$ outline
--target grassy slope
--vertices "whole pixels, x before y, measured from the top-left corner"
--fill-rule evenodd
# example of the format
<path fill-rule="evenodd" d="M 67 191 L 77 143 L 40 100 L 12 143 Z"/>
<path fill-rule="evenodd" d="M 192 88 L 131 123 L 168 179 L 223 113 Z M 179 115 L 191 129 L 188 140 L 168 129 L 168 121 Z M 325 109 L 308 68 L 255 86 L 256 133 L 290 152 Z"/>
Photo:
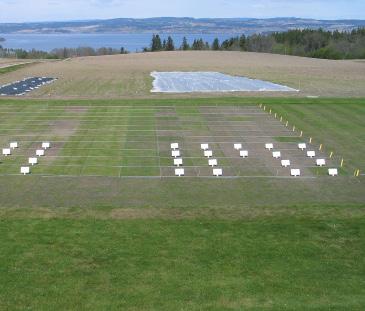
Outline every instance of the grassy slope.
<path fill-rule="evenodd" d="M 188 220 L 183 221 L 139 220 L 120 221 L 86 220 L 2 220 L 0 230 L 2 240 L 0 247 L 0 308 L 16 310 L 32 309 L 55 310 L 225 310 L 307 310 L 313 308 L 317 310 L 362 310 L 365 305 L 364 276 L 364 218 L 347 220 L 332 218 L 327 220 L 278 218 L 269 220 L 262 219 L 254 221 Z"/>
<path fill-rule="evenodd" d="M 15 71 L 16 71 L 23 68 L 28 67 L 31 65 L 37 64 L 35 63 L 37 62 L 33 62 L 34 63 L 18 64 L 2 68 L 0 68 L 0 75 L 3 74 L 9 73 Z"/>
<path fill-rule="evenodd" d="M 365 135 L 364 126 L 365 104 L 355 104 L 348 100 L 347 103 L 314 105 L 312 104 L 291 104 L 293 105 L 282 104 L 268 105 L 273 111 L 283 116 L 285 120 L 289 120 L 291 125 L 295 125 L 299 129 L 303 129 L 305 136 L 313 138 L 313 142 L 318 145 L 322 144 L 328 153 L 335 150 L 335 155 L 339 160 L 344 157 L 345 163 L 345 168 L 351 173 L 356 169 L 365 169 L 364 152 Z"/>
<path fill-rule="evenodd" d="M 0 190 L 2 206 L 19 206 L 19 208 L 0 208 L 0 309 L 69 310 L 261 310 L 363 310 L 365 306 L 364 272 L 364 211 L 363 178 L 344 177 L 332 180 L 326 179 L 313 186 L 304 182 L 240 181 L 226 182 L 213 180 L 203 187 L 196 182 L 172 183 L 160 181 L 148 181 L 148 188 L 143 181 L 106 181 L 96 186 L 91 180 L 64 180 L 64 185 L 53 179 L 30 179 L 31 185 L 19 177 L 2 183 Z M 189 104 L 223 104 L 266 103 L 303 129 L 306 133 L 319 132 L 326 146 L 331 143 L 336 154 L 346 151 L 341 140 L 345 138 L 348 149 L 360 148 L 361 128 L 358 117 L 363 111 L 363 100 L 226 99 L 189 100 Z M 322 113 L 325 104 L 331 115 L 344 130 L 324 126 L 313 117 Z M 181 101 L 148 101 L 148 104 L 187 104 L 187 100 Z M 349 163 L 359 163 L 358 153 L 348 153 Z M 329 205 L 331 195 L 342 204 Z M 146 101 L 129 101 L 122 104 L 146 104 Z M 345 120 L 357 121 L 351 135 L 352 127 Z M 87 102 L 75 101 L 69 104 L 91 104 Z M 312 115 L 306 120 L 302 112 Z M 52 209 L 41 208 L 45 206 L 58 206 Z M 81 208 L 61 208 L 68 205 Z M 15 101 L 1 101 L 4 105 Z M 21 104 L 30 104 L 26 101 L 15 102 Z M 305 194 L 299 200 L 296 194 Z M 44 189 L 43 195 L 37 189 Z M 19 198 L 14 205 L 14 197 Z M 54 105 L 58 102 L 47 102 Z"/>

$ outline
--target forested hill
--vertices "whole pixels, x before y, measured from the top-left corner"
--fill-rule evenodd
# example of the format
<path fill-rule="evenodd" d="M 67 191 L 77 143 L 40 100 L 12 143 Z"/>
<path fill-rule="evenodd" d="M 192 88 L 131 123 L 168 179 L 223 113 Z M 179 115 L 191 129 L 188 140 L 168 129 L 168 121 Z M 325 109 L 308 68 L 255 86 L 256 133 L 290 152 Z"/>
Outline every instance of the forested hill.
<path fill-rule="evenodd" d="M 244 34 L 249 35 L 257 33 L 280 32 L 292 29 L 321 29 L 332 31 L 336 30 L 343 31 L 350 31 L 356 28 L 365 27 L 365 20 L 317 20 L 311 19 L 289 18 L 257 19 L 238 18 L 232 19 L 214 19 L 174 18 L 164 18 L 134 19 L 123 18 L 106 20 L 75 21 L 63 22 L 22 23 L 0 23 L 0 33 L 217 33 Z"/>

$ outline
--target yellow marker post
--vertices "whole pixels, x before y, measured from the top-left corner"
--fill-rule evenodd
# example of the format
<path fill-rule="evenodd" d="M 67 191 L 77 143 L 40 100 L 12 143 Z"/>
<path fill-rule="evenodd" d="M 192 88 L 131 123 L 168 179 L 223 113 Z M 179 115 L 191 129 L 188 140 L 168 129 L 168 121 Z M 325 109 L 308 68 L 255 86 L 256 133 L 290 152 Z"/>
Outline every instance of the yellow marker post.
<path fill-rule="evenodd" d="M 264 111 L 266 111 L 266 106 L 264 106 Z"/>
<path fill-rule="evenodd" d="M 281 115 L 280 120 L 281 123 L 283 119 Z"/>
<path fill-rule="evenodd" d="M 293 132 L 295 132 L 296 127 L 294 125 L 293 128 Z"/>
<path fill-rule="evenodd" d="M 341 162 L 341 169 L 343 167 L 344 163 L 344 159 L 342 159 Z"/>
<path fill-rule="evenodd" d="M 330 156 L 330 160 L 333 156 L 333 152 L 331 150 Z"/>
<path fill-rule="evenodd" d="M 269 113 L 271 116 L 272 112 L 272 109 L 270 109 Z"/>
<path fill-rule="evenodd" d="M 300 137 L 303 137 L 303 131 L 301 131 Z"/>
<path fill-rule="evenodd" d="M 277 118 L 277 113 L 275 113 L 275 118 Z"/>
<path fill-rule="evenodd" d="M 312 143 L 312 137 L 310 137 L 309 143 Z"/>
<path fill-rule="evenodd" d="M 323 146 L 323 144 L 320 144 L 319 150 L 321 151 Z"/>
<path fill-rule="evenodd" d="M 286 123 L 286 127 L 288 127 L 288 120 Z"/>
<path fill-rule="evenodd" d="M 360 175 L 360 170 L 357 170 L 357 174 L 356 177 L 359 177 Z"/>

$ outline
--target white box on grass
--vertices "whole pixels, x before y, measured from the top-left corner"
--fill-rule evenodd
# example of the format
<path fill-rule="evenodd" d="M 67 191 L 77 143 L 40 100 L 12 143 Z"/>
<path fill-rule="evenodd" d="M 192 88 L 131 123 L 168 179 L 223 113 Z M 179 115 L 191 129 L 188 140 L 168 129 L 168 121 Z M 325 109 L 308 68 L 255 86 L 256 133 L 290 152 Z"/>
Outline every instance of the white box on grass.
<path fill-rule="evenodd" d="M 36 156 L 40 157 L 45 155 L 45 151 L 42 149 L 38 149 L 40 150 L 36 150 Z"/>
<path fill-rule="evenodd" d="M 11 149 L 9 148 L 4 148 L 3 150 L 2 148 L 2 153 L 4 156 L 8 156 L 11 155 Z"/>
<path fill-rule="evenodd" d="M 317 159 L 316 161 L 316 165 L 321 167 L 326 165 L 326 160 L 324 159 Z"/>
<path fill-rule="evenodd" d="M 209 158 L 213 156 L 213 151 L 211 150 L 205 150 L 204 152 L 204 156 Z"/>
<path fill-rule="evenodd" d="M 335 177 L 333 176 L 338 176 L 338 169 L 336 168 L 330 168 L 332 169 L 328 169 L 328 173 L 329 175 Z"/>
<path fill-rule="evenodd" d="M 208 160 L 209 166 L 213 167 L 218 165 L 218 163 L 217 159 L 210 159 Z"/>
<path fill-rule="evenodd" d="M 301 172 L 300 169 L 291 169 L 291 176 L 298 177 L 296 176 L 301 176 Z"/>
<path fill-rule="evenodd" d="M 242 144 L 241 143 L 238 143 L 234 144 L 234 149 L 237 150 L 241 150 L 242 148 Z"/>
<path fill-rule="evenodd" d="M 304 150 L 307 148 L 306 143 L 299 143 L 298 146 L 299 149 Z"/>
<path fill-rule="evenodd" d="M 21 167 L 20 172 L 22 173 L 20 174 L 27 175 L 25 174 L 30 174 L 30 168 L 28 167 Z"/>
<path fill-rule="evenodd" d="M 275 146 L 271 143 L 267 143 L 266 145 L 265 143 L 265 148 L 268 150 L 272 150 L 274 147 Z"/>
<path fill-rule="evenodd" d="M 314 151 L 307 151 L 307 157 L 308 157 L 312 158 L 316 156 L 316 152 Z"/>
<path fill-rule="evenodd" d="M 240 157 L 247 158 L 248 156 L 248 151 L 246 150 L 241 150 L 240 153 Z"/>
<path fill-rule="evenodd" d="M 273 158 L 279 159 L 280 157 L 281 159 L 281 152 L 280 151 L 277 151 L 273 152 L 272 156 L 273 154 Z"/>
<path fill-rule="evenodd" d="M 179 155 L 181 155 L 179 150 L 173 150 L 171 153 L 172 157 L 176 158 L 179 157 L 181 156 Z"/>
<path fill-rule="evenodd" d="M 183 165 L 183 159 L 179 158 L 175 159 L 174 160 L 174 165 L 179 167 L 179 166 Z"/>
<path fill-rule="evenodd" d="M 201 144 L 201 149 L 204 150 L 204 151 L 209 149 L 209 144 L 205 143 Z"/>
<path fill-rule="evenodd" d="M 42 148 L 45 149 L 49 149 L 50 147 L 50 142 L 43 142 L 42 144 Z"/>
<path fill-rule="evenodd" d="M 18 143 L 16 142 L 11 142 L 10 144 L 10 148 L 13 149 L 19 148 L 18 147 Z"/>
<path fill-rule="evenodd" d="M 183 176 L 185 175 L 185 173 L 184 169 L 180 168 L 176 169 L 175 170 L 175 176 L 180 176 L 178 177 Z"/>
<path fill-rule="evenodd" d="M 223 170 L 221 169 L 213 169 L 213 175 L 218 177 L 223 175 Z"/>
<path fill-rule="evenodd" d="M 30 157 L 32 158 L 29 158 L 28 163 L 32 165 L 32 166 L 38 164 L 38 159 L 34 157 Z"/>
<path fill-rule="evenodd" d="M 177 143 L 172 143 L 171 145 L 171 149 L 175 150 L 178 149 L 179 149 L 179 144 Z"/>
<path fill-rule="evenodd" d="M 281 163 L 282 166 L 285 167 L 289 167 L 291 164 L 290 160 L 282 160 Z"/>

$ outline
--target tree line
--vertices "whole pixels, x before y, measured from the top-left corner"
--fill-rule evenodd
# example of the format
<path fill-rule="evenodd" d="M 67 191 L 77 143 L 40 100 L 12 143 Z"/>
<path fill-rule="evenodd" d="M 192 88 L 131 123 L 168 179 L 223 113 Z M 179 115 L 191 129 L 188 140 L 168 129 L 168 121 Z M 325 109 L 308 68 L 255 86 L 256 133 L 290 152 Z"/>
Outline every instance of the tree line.
<path fill-rule="evenodd" d="M 50 52 L 47 52 L 34 49 L 28 51 L 23 49 L 13 49 L 3 48 L 0 44 L 0 57 L 7 58 L 30 59 L 62 59 L 74 57 L 92 56 L 111 55 L 121 54 L 125 54 L 130 53 L 123 47 L 116 49 L 105 47 L 95 49 L 91 47 L 65 48 L 60 48 L 54 49 Z"/>
<path fill-rule="evenodd" d="M 317 58 L 334 59 L 365 59 L 365 28 L 360 28 L 349 32 L 331 31 L 304 29 L 306 30 L 290 30 L 286 32 L 277 32 L 266 34 L 256 34 L 249 36 L 242 35 L 230 38 L 221 42 L 217 38 L 210 44 L 202 39 L 195 39 L 191 45 L 188 42 L 186 37 L 183 38 L 181 45 L 177 48 L 171 36 L 164 40 L 158 35 L 153 35 L 150 47 L 142 49 L 145 52 L 151 52 L 181 50 L 202 50 L 225 51 L 237 51 L 260 52 L 300 56 Z"/>
<path fill-rule="evenodd" d="M 318 58 L 333 59 L 365 59 L 365 28 L 360 28 L 350 32 L 330 31 L 305 29 L 303 30 L 291 30 L 284 32 L 276 32 L 265 34 L 256 34 L 249 36 L 241 35 L 230 38 L 221 42 L 216 37 L 211 44 L 201 39 L 196 39 L 190 44 L 185 36 L 178 47 L 172 37 L 168 35 L 167 39 L 163 39 L 157 34 L 153 34 L 150 46 L 143 48 L 143 52 L 153 52 L 183 50 L 181 51 L 194 50 L 235 51 L 262 52 Z M 68 48 L 61 48 L 55 49 L 49 52 L 34 50 L 27 51 L 22 49 L 9 49 L 3 48 L 0 44 L 0 57 L 8 57 L 26 59 L 61 59 L 73 57 L 124 54 L 129 53 L 125 48 L 116 49 L 104 47 L 96 49 L 90 47 Z"/>

